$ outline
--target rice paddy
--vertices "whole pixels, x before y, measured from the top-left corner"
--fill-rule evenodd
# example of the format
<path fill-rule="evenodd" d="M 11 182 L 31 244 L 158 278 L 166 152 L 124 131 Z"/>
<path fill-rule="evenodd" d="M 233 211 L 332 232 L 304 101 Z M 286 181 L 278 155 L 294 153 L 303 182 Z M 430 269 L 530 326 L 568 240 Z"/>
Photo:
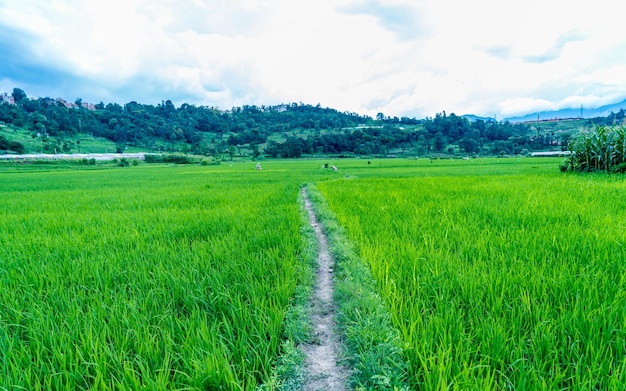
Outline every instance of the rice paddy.
<path fill-rule="evenodd" d="M 313 181 L 368 271 L 399 336 L 402 353 L 408 363 L 408 382 L 415 389 L 623 389 L 626 384 L 626 225 L 626 183 L 623 176 L 600 175 L 582 176 L 560 173 L 556 159 L 487 159 L 479 161 L 376 160 L 341 160 L 338 173 L 321 168 L 326 161 L 265 161 L 261 172 L 254 171 L 254 163 L 203 167 L 147 166 L 107 169 L 48 168 L 44 171 L 0 167 L 0 389 L 119 389 L 252 390 L 272 379 L 281 349 L 287 308 L 303 278 L 299 271 L 306 257 L 299 186 Z"/>
<path fill-rule="evenodd" d="M 626 183 L 623 177 L 555 175 L 554 174 L 484 175 L 374 179 L 326 182 L 317 184 L 349 238 L 356 243 L 357 253 L 369 266 L 404 344 L 404 353 L 409 361 L 411 385 L 416 389 L 622 389 L 626 383 L 626 253 L 624 247 L 626 243 Z"/>
<path fill-rule="evenodd" d="M 253 170 L 223 173 L 216 169 L 168 167 L 152 168 L 142 167 L 132 170 L 51 171 L 2 175 L 0 218 L 0 386 L 9 389 L 252 389 L 269 377 L 278 349 L 285 310 L 298 281 L 295 271 L 302 248 L 297 183 L 292 180 L 276 181 Z"/>

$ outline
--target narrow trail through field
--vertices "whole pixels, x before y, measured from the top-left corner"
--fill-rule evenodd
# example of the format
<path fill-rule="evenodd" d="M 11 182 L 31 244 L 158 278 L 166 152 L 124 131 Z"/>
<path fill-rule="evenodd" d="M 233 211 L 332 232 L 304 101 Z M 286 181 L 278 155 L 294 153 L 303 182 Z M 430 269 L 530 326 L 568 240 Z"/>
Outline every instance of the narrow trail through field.
<path fill-rule="evenodd" d="M 335 306 L 333 302 L 334 291 L 333 282 L 333 274 L 334 260 L 329 250 L 327 238 L 313 210 L 312 204 L 304 187 L 302 193 L 305 208 L 319 244 L 317 259 L 316 281 L 312 298 L 312 309 L 311 320 L 314 331 L 313 342 L 302 347 L 306 355 L 306 380 L 304 386 L 305 391 L 330 390 L 347 390 L 347 381 L 350 372 L 341 366 L 338 362 L 340 348 L 339 339 L 335 331 L 336 326 L 335 319 Z"/>

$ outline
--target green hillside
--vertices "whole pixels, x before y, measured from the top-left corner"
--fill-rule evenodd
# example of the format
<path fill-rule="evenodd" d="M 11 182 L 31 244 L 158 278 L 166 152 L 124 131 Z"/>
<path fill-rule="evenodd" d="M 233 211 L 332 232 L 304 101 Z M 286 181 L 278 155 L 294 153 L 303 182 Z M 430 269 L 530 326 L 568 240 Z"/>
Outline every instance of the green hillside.
<path fill-rule="evenodd" d="M 490 119 L 478 119 L 471 121 L 464 117 L 444 112 L 422 119 L 389 117 L 380 112 L 376 118 L 302 103 L 293 103 L 274 106 L 249 106 L 235 107 L 228 110 L 184 104 L 176 108 L 169 99 L 156 106 L 130 102 L 123 105 L 112 103 L 87 104 L 78 99 L 73 103 L 51 98 L 28 98 L 22 90 L 14 89 L 14 103 L 0 102 L 0 152 L 28 153 L 151 152 L 179 152 L 199 155 L 229 157 L 238 156 L 254 158 L 265 156 L 291 158 L 305 156 L 337 155 L 344 156 L 401 156 L 414 157 L 526 155 L 533 151 L 552 151 L 565 150 L 571 136 L 595 125 L 622 123 L 623 118 L 616 115 L 589 120 L 545 121 L 521 123 L 497 122 Z"/>

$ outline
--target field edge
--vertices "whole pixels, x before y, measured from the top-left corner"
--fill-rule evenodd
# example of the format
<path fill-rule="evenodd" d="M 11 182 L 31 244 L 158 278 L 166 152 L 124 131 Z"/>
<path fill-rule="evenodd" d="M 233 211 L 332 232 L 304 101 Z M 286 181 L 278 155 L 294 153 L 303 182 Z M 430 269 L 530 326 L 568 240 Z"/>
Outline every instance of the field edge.
<path fill-rule="evenodd" d="M 408 365 L 403 353 L 399 331 L 393 327 L 390 315 L 383 303 L 381 296 L 376 293 L 376 284 L 369 269 L 353 251 L 351 242 L 347 239 L 337 221 L 322 195 L 313 184 L 307 184 L 306 190 L 313 205 L 314 210 L 328 238 L 330 250 L 336 260 L 335 281 L 335 300 L 337 307 L 337 320 L 348 367 L 355 368 L 349 383 L 354 389 L 408 390 Z"/>

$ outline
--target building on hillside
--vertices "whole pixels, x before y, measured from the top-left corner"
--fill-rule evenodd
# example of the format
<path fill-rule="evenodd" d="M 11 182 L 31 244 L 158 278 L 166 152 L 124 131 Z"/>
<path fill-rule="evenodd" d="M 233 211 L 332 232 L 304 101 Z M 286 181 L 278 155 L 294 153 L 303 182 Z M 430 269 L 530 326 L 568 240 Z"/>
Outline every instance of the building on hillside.
<path fill-rule="evenodd" d="M 11 95 L 7 93 L 3 93 L 1 94 L 0 95 L 0 103 L 15 105 L 14 97 Z"/>
<path fill-rule="evenodd" d="M 92 111 L 96 110 L 95 105 L 95 104 L 85 102 L 81 102 L 81 106 L 86 109 Z"/>
<path fill-rule="evenodd" d="M 279 113 L 284 112 L 287 110 L 287 105 L 285 104 L 279 104 L 281 105 L 273 106 L 273 110 Z"/>
<path fill-rule="evenodd" d="M 61 105 L 66 107 L 67 108 L 75 108 L 76 106 L 74 103 L 68 102 L 60 97 L 56 99 L 57 103 Z"/>
<path fill-rule="evenodd" d="M 79 106 L 75 103 L 69 102 L 61 98 L 57 98 L 56 100 L 59 104 L 64 106 L 68 108 L 79 108 Z M 95 104 L 80 101 L 80 107 L 92 111 L 96 110 Z"/>

